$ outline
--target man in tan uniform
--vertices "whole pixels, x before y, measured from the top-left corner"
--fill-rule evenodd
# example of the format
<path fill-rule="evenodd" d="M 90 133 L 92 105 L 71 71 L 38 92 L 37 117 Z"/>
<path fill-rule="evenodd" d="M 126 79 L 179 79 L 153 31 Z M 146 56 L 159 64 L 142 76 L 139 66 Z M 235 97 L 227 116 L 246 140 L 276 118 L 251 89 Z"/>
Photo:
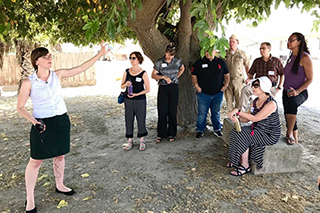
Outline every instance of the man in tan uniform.
<path fill-rule="evenodd" d="M 232 110 L 234 107 L 239 109 L 241 90 L 243 86 L 244 80 L 244 72 L 243 68 L 244 66 L 246 72 L 248 72 L 249 68 L 249 59 L 244 51 L 241 50 L 237 47 L 239 43 L 237 36 L 234 34 L 229 38 L 229 42 L 230 48 L 227 52 L 226 59 L 225 57 L 226 61 L 229 71 L 230 75 L 230 80 L 229 85 L 227 88 L 225 92 L 225 96 L 227 107 L 228 112 Z M 235 106 L 234 105 L 233 107 L 233 102 L 235 99 Z"/>

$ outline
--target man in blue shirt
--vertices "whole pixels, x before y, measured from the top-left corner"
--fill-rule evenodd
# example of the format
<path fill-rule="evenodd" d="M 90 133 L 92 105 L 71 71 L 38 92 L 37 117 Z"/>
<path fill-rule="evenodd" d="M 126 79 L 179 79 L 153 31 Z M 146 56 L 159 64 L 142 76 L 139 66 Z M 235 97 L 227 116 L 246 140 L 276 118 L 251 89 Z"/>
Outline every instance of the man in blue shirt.
<path fill-rule="evenodd" d="M 211 119 L 215 135 L 220 138 L 222 137 L 220 117 L 220 111 L 222 103 L 223 97 L 224 92 L 228 86 L 230 79 L 229 75 L 229 71 L 225 61 L 219 58 L 215 57 L 216 52 L 214 49 L 210 55 L 208 51 L 205 52 L 205 57 L 196 61 L 192 69 L 191 74 L 191 79 L 197 92 L 198 112 L 197 123 L 196 125 L 197 129 L 196 140 L 202 139 L 206 125 L 206 120 L 209 107 L 211 112 Z"/>

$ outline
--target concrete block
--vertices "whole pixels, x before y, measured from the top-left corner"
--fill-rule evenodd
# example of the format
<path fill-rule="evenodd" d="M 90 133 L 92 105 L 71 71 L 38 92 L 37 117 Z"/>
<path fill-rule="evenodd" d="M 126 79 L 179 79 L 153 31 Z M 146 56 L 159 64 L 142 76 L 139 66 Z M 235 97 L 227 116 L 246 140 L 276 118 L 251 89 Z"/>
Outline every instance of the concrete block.
<path fill-rule="evenodd" d="M 222 132 L 223 130 L 223 134 L 222 138 L 225 143 L 229 144 L 230 134 L 231 130 L 234 128 L 234 124 L 229 118 L 225 118 L 223 122 L 223 127 Z M 247 126 L 251 124 L 240 122 L 241 126 Z"/>
<path fill-rule="evenodd" d="M 256 175 L 269 173 L 273 173 L 294 172 L 299 171 L 301 167 L 303 148 L 301 144 L 287 145 L 284 137 L 281 137 L 278 143 L 272 146 L 266 146 L 263 159 L 263 168 L 259 170 L 256 169 L 256 164 L 251 163 L 252 173 Z M 229 119 L 225 117 L 223 124 L 223 138 L 222 136 L 223 141 L 229 144 L 230 134 L 231 131 L 234 126 L 233 122 Z"/>
<path fill-rule="evenodd" d="M 222 138 L 225 143 L 229 144 L 230 134 L 231 131 L 234 126 L 233 122 L 228 118 L 225 118 L 223 122 L 223 131 L 222 129 L 223 134 Z"/>
<path fill-rule="evenodd" d="M 281 137 L 278 143 L 272 146 L 266 146 L 263 158 L 263 166 L 261 170 L 256 169 L 256 164 L 254 163 L 251 164 L 252 172 L 255 175 L 270 173 L 296 172 L 300 170 L 301 168 L 303 149 L 302 145 L 300 144 L 287 145 L 285 138 Z"/>

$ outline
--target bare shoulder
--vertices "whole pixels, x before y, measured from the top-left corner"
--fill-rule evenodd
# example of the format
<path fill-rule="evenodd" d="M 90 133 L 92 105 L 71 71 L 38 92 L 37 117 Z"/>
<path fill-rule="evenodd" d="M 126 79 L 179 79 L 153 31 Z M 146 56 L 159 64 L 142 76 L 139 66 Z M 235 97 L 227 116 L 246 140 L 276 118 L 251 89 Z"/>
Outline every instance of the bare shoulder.
<path fill-rule="evenodd" d="M 302 57 L 300 61 L 300 64 L 303 66 L 310 66 L 312 63 L 311 56 L 309 54 L 305 53 Z"/>
<path fill-rule="evenodd" d="M 61 78 L 61 77 L 63 74 L 67 69 L 58 69 L 60 70 L 55 70 L 54 72 L 57 76 L 60 80 Z"/>
<path fill-rule="evenodd" d="M 30 86 L 31 88 L 31 80 L 28 78 L 27 78 L 23 80 L 22 85 L 26 86 Z"/>

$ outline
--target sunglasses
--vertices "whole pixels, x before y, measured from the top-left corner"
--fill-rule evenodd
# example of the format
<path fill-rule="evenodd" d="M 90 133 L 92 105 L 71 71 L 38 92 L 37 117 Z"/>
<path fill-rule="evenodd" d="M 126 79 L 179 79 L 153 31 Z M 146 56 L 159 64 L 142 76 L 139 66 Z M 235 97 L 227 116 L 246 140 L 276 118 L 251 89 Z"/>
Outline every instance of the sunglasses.
<path fill-rule="evenodd" d="M 136 60 L 138 58 L 134 57 L 129 57 L 129 60 Z"/>
<path fill-rule="evenodd" d="M 263 48 L 260 48 L 260 50 L 264 50 L 268 48 L 265 47 L 261 47 Z"/>
<path fill-rule="evenodd" d="M 256 83 L 251 85 L 253 86 L 252 87 L 256 88 L 260 87 L 260 84 Z"/>
<path fill-rule="evenodd" d="M 289 39 L 288 42 L 291 43 L 297 40 L 298 39 Z"/>

